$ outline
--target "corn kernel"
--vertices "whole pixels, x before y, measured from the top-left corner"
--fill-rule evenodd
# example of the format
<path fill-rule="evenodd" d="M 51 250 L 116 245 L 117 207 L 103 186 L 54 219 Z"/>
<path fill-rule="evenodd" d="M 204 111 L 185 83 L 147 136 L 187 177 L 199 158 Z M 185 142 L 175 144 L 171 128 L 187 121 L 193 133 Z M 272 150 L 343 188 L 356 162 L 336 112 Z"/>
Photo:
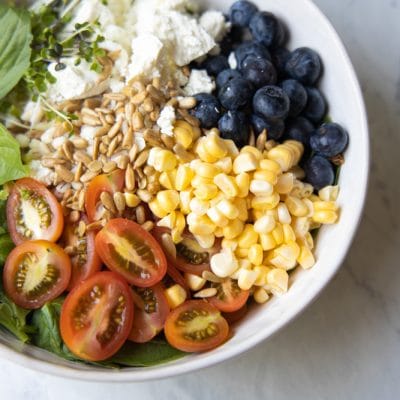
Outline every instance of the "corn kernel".
<path fill-rule="evenodd" d="M 163 218 L 168 215 L 168 212 L 162 207 L 157 199 L 155 199 L 148 203 L 150 209 L 155 216 L 159 218 Z"/>
<path fill-rule="evenodd" d="M 197 165 L 195 170 L 197 175 L 207 179 L 213 180 L 212 179 L 221 172 L 219 168 L 212 164 L 202 162 Z"/>
<path fill-rule="evenodd" d="M 289 270 L 293 268 L 297 265 L 297 259 L 300 254 L 300 248 L 296 242 L 289 242 L 278 247 L 274 249 L 270 255 L 268 255 L 268 259 L 271 264 L 279 268 L 282 268 L 286 270 Z"/>
<path fill-rule="evenodd" d="M 305 173 L 303 169 L 300 166 L 296 165 L 289 170 L 289 172 L 293 174 L 296 179 L 300 179 L 300 180 L 305 178 Z"/>
<path fill-rule="evenodd" d="M 247 197 L 249 192 L 250 186 L 250 174 L 244 172 L 239 174 L 235 177 L 239 191 L 237 195 L 238 197 L 243 198 Z"/>
<path fill-rule="evenodd" d="M 261 180 L 252 180 L 250 184 L 250 192 L 257 196 L 269 196 L 273 194 L 273 187 L 269 182 Z"/>
<path fill-rule="evenodd" d="M 250 153 L 240 153 L 235 159 L 233 163 L 233 170 L 235 174 L 239 174 L 243 172 L 248 172 L 256 170 L 258 165 L 258 161 L 254 154 Z"/>
<path fill-rule="evenodd" d="M 210 206 L 209 201 L 203 200 L 201 200 L 195 197 L 190 202 L 190 206 L 189 204 L 190 211 L 200 216 L 206 214 Z"/>
<path fill-rule="evenodd" d="M 238 245 L 237 241 L 235 240 L 224 238 L 223 239 L 221 242 L 221 247 L 224 248 L 229 248 L 233 250 L 231 251 L 235 251 Z"/>
<path fill-rule="evenodd" d="M 224 142 L 227 148 L 227 155 L 232 158 L 236 158 L 239 154 L 239 151 L 236 145 L 233 140 L 224 140 Z"/>
<path fill-rule="evenodd" d="M 309 210 L 305 203 L 300 199 L 296 197 L 292 196 L 287 196 L 285 202 L 286 205 L 288 209 L 291 214 L 297 217 L 305 217 L 309 212 Z"/>
<path fill-rule="evenodd" d="M 171 309 L 174 309 L 180 305 L 185 302 L 187 295 L 186 290 L 181 286 L 177 284 L 175 284 L 169 288 L 164 291 L 166 298 Z"/>
<path fill-rule="evenodd" d="M 255 221 L 254 225 L 254 229 L 257 233 L 261 234 L 265 234 L 269 233 L 275 228 L 276 224 L 276 219 L 271 216 L 267 215 L 263 215 L 263 216 Z"/>
<path fill-rule="evenodd" d="M 202 200 L 210 200 L 215 197 L 218 193 L 218 189 L 216 185 L 214 184 L 205 184 L 195 189 L 194 194 L 196 197 Z"/>
<path fill-rule="evenodd" d="M 260 210 L 266 210 L 273 209 L 278 205 L 280 201 L 280 196 L 276 193 L 271 194 L 273 195 L 267 196 L 258 196 L 254 197 L 251 201 L 251 206 L 253 209 Z"/>
<path fill-rule="evenodd" d="M 193 179 L 194 175 L 194 173 L 192 169 L 187 165 L 179 165 L 177 171 L 176 170 L 175 184 L 175 188 L 180 191 L 187 189 L 191 184 L 191 180 Z"/>
<path fill-rule="evenodd" d="M 333 201 L 315 201 L 314 203 L 313 201 L 314 210 L 317 211 L 336 211 L 338 208 L 337 204 Z"/>
<path fill-rule="evenodd" d="M 268 182 L 273 186 L 277 184 L 278 178 L 277 174 L 274 172 L 266 170 L 261 170 L 263 169 L 255 171 L 253 177 L 256 180 L 260 180 Z"/>
<path fill-rule="evenodd" d="M 248 257 L 250 262 L 256 266 L 259 265 L 261 265 L 263 260 L 263 249 L 261 245 L 259 244 L 254 244 L 249 248 L 248 253 Z"/>
<path fill-rule="evenodd" d="M 215 234 L 210 234 L 208 235 L 194 235 L 195 238 L 199 245 L 204 249 L 209 249 L 213 247 L 215 242 Z"/>
<path fill-rule="evenodd" d="M 232 250 L 228 248 L 224 248 L 221 252 L 216 254 L 211 257 L 210 263 L 210 267 L 213 273 L 219 277 L 224 278 L 229 276 L 235 272 L 238 268 L 238 261 L 234 256 Z"/>
<path fill-rule="evenodd" d="M 275 268 L 270 271 L 267 276 L 267 284 L 265 287 L 269 289 L 274 294 L 279 295 L 287 292 L 288 288 L 289 278 L 288 272 L 284 270 L 279 268 Z"/>
<path fill-rule="evenodd" d="M 181 144 L 186 150 L 190 147 L 193 142 L 194 136 L 191 125 L 187 124 L 189 126 L 186 128 L 175 123 L 175 127 L 173 131 L 176 143 Z M 184 122 L 186 121 L 182 121 L 180 122 Z"/>
<path fill-rule="evenodd" d="M 218 238 L 223 238 L 224 236 L 223 232 L 223 228 L 221 227 L 216 227 L 215 231 L 214 232 L 215 237 Z"/>
<path fill-rule="evenodd" d="M 225 141 L 220 138 L 217 134 L 211 133 L 204 139 L 204 147 L 206 152 L 213 157 L 217 159 L 221 159 L 227 155 L 228 151 L 227 144 L 226 146 Z"/>
<path fill-rule="evenodd" d="M 187 214 L 191 213 L 190 212 L 190 202 L 193 197 L 192 190 L 190 189 L 191 190 L 180 191 L 179 196 L 180 194 L 180 203 L 179 207 L 182 213 Z"/>
<path fill-rule="evenodd" d="M 257 279 L 254 284 L 254 285 L 259 286 L 263 286 L 267 284 L 267 275 L 271 268 L 261 265 L 259 265 L 255 267 L 252 270 L 258 273 Z"/>
<path fill-rule="evenodd" d="M 137 195 L 130 193 L 124 193 L 125 201 L 127 206 L 131 208 L 135 208 L 136 207 L 140 204 L 141 200 L 140 199 Z"/>
<path fill-rule="evenodd" d="M 272 231 L 271 233 L 275 240 L 275 241 L 278 245 L 284 242 L 284 234 L 282 226 L 280 223 L 277 223 L 275 227 Z"/>
<path fill-rule="evenodd" d="M 314 247 L 314 240 L 312 234 L 309 232 L 308 231 L 304 237 L 304 243 L 311 251 Z"/>
<path fill-rule="evenodd" d="M 188 273 L 185 273 L 184 276 L 186 282 L 189 288 L 193 291 L 198 291 L 202 289 L 206 283 L 206 280 L 196 275 Z"/>
<path fill-rule="evenodd" d="M 149 165 L 153 166 L 156 171 L 161 172 L 171 171 L 172 170 L 176 167 L 177 163 L 177 159 L 176 157 L 171 151 L 163 149 L 158 149 L 154 155 L 153 162 Z"/>
<path fill-rule="evenodd" d="M 308 215 L 307 213 L 306 217 L 312 217 L 314 213 L 314 203 L 310 200 L 307 198 L 303 198 L 303 201 L 306 206 L 307 206 L 308 210 Z"/>
<path fill-rule="evenodd" d="M 186 221 L 184 215 L 180 212 L 176 212 L 176 219 L 174 228 L 171 231 L 171 235 L 172 239 L 175 244 L 181 242 L 183 239 L 182 235 L 185 229 L 186 225 Z"/>
<path fill-rule="evenodd" d="M 238 243 L 239 247 L 249 249 L 252 245 L 257 243 L 259 235 L 258 234 L 254 229 L 254 226 L 250 224 L 246 224 L 243 231 L 241 234 L 238 238 Z"/>
<path fill-rule="evenodd" d="M 309 248 L 305 246 L 301 246 L 300 249 L 300 253 L 297 260 L 300 265 L 303 269 L 308 269 L 315 265 L 315 259 L 313 254 Z"/>
<path fill-rule="evenodd" d="M 269 296 L 266 290 L 262 288 L 259 288 L 254 291 L 253 297 L 257 304 L 263 304 L 267 302 L 269 298 Z"/>
<path fill-rule="evenodd" d="M 238 275 L 238 285 L 240 289 L 245 290 L 249 290 L 253 285 L 257 278 L 257 272 L 251 270 L 245 269 L 240 269 Z"/>
<path fill-rule="evenodd" d="M 163 172 L 160 174 L 159 181 L 162 186 L 167 189 L 173 190 L 175 189 L 176 175 L 177 171 L 175 170 L 170 170 L 172 171 L 164 172 Z"/>
<path fill-rule="evenodd" d="M 304 237 L 310 230 L 310 221 L 308 218 L 304 217 L 299 217 L 301 218 L 297 218 L 293 219 L 292 223 L 292 227 L 297 237 Z"/>
<path fill-rule="evenodd" d="M 245 269 L 252 270 L 253 265 L 252 264 L 247 258 L 238 259 L 238 264 L 240 269 Z"/>
<path fill-rule="evenodd" d="M 172 212 L 173 211 L 178 207 L 180 200 L 180 198 L 178 192 L 174 190 L 165 190 L 157 193 L 157 200 L 161 208 L 162 208 L 168 213 Z"/>
<path fill-rule="evenodd" d="M 316 211 L 313 216 L 312 218 L 315 222 L 323 224 L 333 224 L 338 220 L 338 216 L 337 212 L 333 211 Z"/>
<path fill-rule="evenodd" d="M 218 227 L 223 227 L 227 226 L 229 222 L 228 218 L 223 215 L 218 209 L 217 207 L 212 207 L 207 210 L 207 214 L 211 221 Z"/>
<path fill-rule="evenodd" d="M 237 258 L 246 258 L 248 257 L 249 249 L 247 248 L 242 248 L 238 247 L 235 251 L 235 254 Z"/>
<path fill-rule="evenodd" d="M 172 212 L 166 216 L 158 221 L 157 224 L 158 227 L 163 227 L 171 229 L 175 227 L 176 221 L 176 212 Z"/>
<path fill-rule="evenodd" d="M 222 171 L 221 172 L 228 174 L 231 173 L 233 165 L 232 160 L 230 157 L 224 157 L 213 164 Z"/>
<path fill-rule="evenodd" d="M 319 190 L 318 194 L 319 198 L 323 201 L 336 201 L 339 193 L 339 187 L 337 186 L 327 186 Z"/>
<path fill-rule="evenodd" d="M 270 150 L 268 153 L 268 158 L 272 160 L 277 162 L 280 166 L 283 172 L 285 172 L 289 170 L 294 164 L 294 156 L 293 151 L 289 148 L 283 145 L 278 145 Z"/>
<path fill-rule="evenodd" d="M 296 236 L 294 231 L 290 224 L 282 224 L 284 238 L 284 242 L 286 243 L 291 242 L 295 242 L 296 240 Z"/>
<path fill-rule="evenodd" d="M 213 180 L 212 179 L 204 178 L 198 175 L 195 175 L 191 182 L 191 186 L 194 188 L 198 188 L 204 185 L 213 184 Z"/>
<path fill-rule="evenodd" d="M 260 242 L 262 247 L 264 251 L 268 251 L 274 249 L 277 245 L 276 240 L 275 242 L 274 236 L 270 233 L 266 234 L 260 234 Z"/>
<path fill-rule="evenodd" d="M 256 147 L 252 146 L 244 146 L 240 151 L 240 153 L 249 153 L 253 154 L 256 158 L 259 161 L 263 159 L 263 155 L 262 154 Z"/>
<path fill-rule="evenodd" d="M 231 220 L 234 219 L 238 218 L 239 214 L 239 211 L 237 207 L 230 201 L 226 199 L 222 199 L 216 206 L 219 211 L 220 212 L 226 217 Z"/>
<path fill-rule="evenodd" d="M 235 219 L 230 222 L 227 226 L 223 228 L 223 236 L 227 239 L 233 239 L 240 235 L 242 232 L 244 228 L 244 222 L 239 219 Z"/>
<path fill-rule="evenodd" d="M 238 219 L 244 222 L 247 221 L 248 217 L 247 203 L 246 199 L 238 198 L 236 198 L 233 202 L 233 203 L 238 210 L 239 212 Z"/>
<path fill-rule="evenodd" d="M 314 190 L 313 186 L 308 183 L 304 183 L 303 188 L 300 194 L 300 195 L 304 200 L 304 198 L 308 198 L 313 194 Z"/>
<path fill-rule="evenodd" d="M 278 177 L 278 180 L 275 189 L 279 194 L 287 194 L 291 192 L 293 188 L 295 179 L 294 175 L 291 173 L 285 173 Z"/>
<path fill-rule="evenodd" d="M 282 171 L 280 165 L 275 161 L 268 159 L 264 159 L 260 161 L 260 169 L 268 171 L 273 172 L 277 175 L 283 174 L 282 173 Z"/>
<path fill-rule="evenodd" d="M 291 216 L 287 207 L 285 203 L 280 203 L 277 208 L 278 218 L 279 222 L 283 224 L 290 224 L 291 222 Z"/>
<path fill-rule="evenodd" d="M 214 156 L 210 153 L 209 153 L 206 147 L 206 139 L 208 138 L 203 137 L 198 140 L 196 145 L 195 147 L 195 151 L 201 160 L 205 162 L 212 163 L 216 162 L 219 158 Z"/>
<path fill-rule="evenodd" d="M 295 155 L 295 157 L 294 164 L 297 165 L 300 161 L 301 157 L 303 156 L 304 150 L 304 146 L 301 142 L 294 140 L 288 140 L 284 142 L 284 145 L 290 148 L 291 148 Z"/>
<path fill-rule="evenodd" d="M 221 174 L 216 175 L 214 178 L 214 184 L 228 197 L 234 197 L 238 195 L 239 190 L 234 177 L 221 173 Z"/>
<path fill-rule="evenodd" d="M 216 226 L 212 222 L 207 215 L 202 215 L 204 216 L 196 216 L 196 220 L 192 223 L 188 221 L 189 227 L 189 231 L 195 235 L 208 235 L 214 233 Z M 193 214 L 188 214 L 191 215 Z"/>

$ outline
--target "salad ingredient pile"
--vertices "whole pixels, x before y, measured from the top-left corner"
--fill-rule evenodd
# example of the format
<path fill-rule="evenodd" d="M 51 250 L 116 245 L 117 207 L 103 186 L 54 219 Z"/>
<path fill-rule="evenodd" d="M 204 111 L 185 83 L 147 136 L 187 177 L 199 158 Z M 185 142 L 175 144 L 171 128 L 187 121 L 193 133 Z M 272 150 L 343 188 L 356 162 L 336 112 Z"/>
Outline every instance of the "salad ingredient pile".
<path fill-rule="evenodd" d="M 298 266 L 307 270 L 315 265 L 314 234 L 322 224 L 335 224 L 339 218 L 337 173 L 350 137 L 338 123 L 326 122 L 327 103 L 317 86 L 322 72 L 322 61 L 314 50 L 304 47 L 290 51 L 285 46 L 288 31 L 281 20 L 246 1 L 235 1 L 227 16 L 216 10 L 200 11 L 194 2 L 186 0 L 61 1 L 39 0 L 27 11 L 0 6 L 0 18 L 13 26 L 21 26 L 17 51 L 10 55 L 17 69 L 0 59 L 0 66 L 11 76 L 0 83 L 0 163 L 0 265 L 4 264 L 0 297 L 0 324 L 24 341 L 29 341 L 71 361 L 98 363 L 108 367 L 153 365 L 178 358 L 187 352 L 209 351 L 227 341 L 237 321 L 245 316 L 249 303 L 265 304 L 272 295 L 283 295 L 290 287 L 290 273 Z"/>

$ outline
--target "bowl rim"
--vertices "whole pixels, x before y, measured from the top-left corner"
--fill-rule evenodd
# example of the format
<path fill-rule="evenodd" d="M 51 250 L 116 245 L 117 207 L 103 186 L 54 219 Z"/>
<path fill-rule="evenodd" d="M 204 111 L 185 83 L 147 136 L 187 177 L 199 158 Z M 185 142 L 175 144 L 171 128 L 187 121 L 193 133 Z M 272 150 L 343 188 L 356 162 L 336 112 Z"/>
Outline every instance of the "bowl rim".
<path fill-rule="evenodd" d="M 164 365 L 160 368 L 143 368 L 135 370 L 92 370 L 75 369 L 69 366 L 56 364 L 34 358 L 19 352 L 0 343 L 0 357 L 25 368 L 55 376 L 85 381 L 112 382 L 142 382 L 151 380 L 162 379 L 180 375 L 210 367 L 237 356 L 247 351 L 263 341 L 270 339 L 296 318 L 321 294 L 323 290 L 339 270 L 352 244 L 361 221 L 367 194 L 370 169 L 370 138 L 366 108 L 359 81 L 353 65 L 345 46 L 336 30 L 326 16 L 312 0 L 303 0 L 319 17 L 324 24 L 332 39 L 336 44 L 351 76 L 354 91 L 354 95 L 361 118 L 362 131 L 366 138 L 362 152 L 365 156 L 365 164 L 360 179 L 362 190 L 359 194 L 357 208 L 354 212 L 354 222 L 348 242 L 343 247 L 337 261 L 337 266 L 324 276 L 308 295 L 303 297 L 302 301 L 295 305 L 277 325 L 273 333 L 269 334 L 263 329 L 242 341 L 240 345 L 228 348 L 222 353 L 215 354 L 211 353 L 208 357 L 189 360 L 184 366 L 172 363 Z"/>

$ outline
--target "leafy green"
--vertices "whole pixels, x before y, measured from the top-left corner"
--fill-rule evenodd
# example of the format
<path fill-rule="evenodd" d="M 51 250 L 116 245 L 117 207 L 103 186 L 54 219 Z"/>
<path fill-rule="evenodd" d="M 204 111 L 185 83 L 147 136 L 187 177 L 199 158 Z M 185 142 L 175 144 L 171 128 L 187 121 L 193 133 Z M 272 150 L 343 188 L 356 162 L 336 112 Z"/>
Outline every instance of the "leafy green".
<path fill-rule="evenodd" d="M 18 142 L 16 140 L 7 130 L 1 123 L 0 125 L 0 185 L 1 185 L 9 181 L 21 178 L 27 175 L 28 170 L 27 167 L 22 164 L 20 149 Z"/>
<path fill-rule="evenodd" d="M 6 232 L 5 234 L 1 235 L 0 238 L 0 265 L 3 265 L 8 255 L 14 247 L 14 243 L 12 241 L 10 237 Z"/>
<path fill-rule="evenodd" d="M 71 353 L 63 342 L 61 338 L 59 327 L 59 321 L 61 310 L 61 308 L 64 298 L 59 298 L 51 302 L 46 303 L 42 308 L 34 311 L 31 322 L 36 331 L 32 338 L 34 344 L 59 356 L 65 359 L 74 361 L 78 359 Z"/>
<path fill-rule="evenodd" d="M 2 287 L 0 285 L 0 324 L 16 336 L 20 340 L 25 343 L 29 341 L 30 337 L 29 335 L 33 333 L 34 329 L 27 324 L 27 317 L 30 313 L 30 311 L 19 307 L 8 298 L 5 294 Z"/>
<path fill-rule="evenodd" d="M 181 358 L 187 354 L 170 346 L 164 339 L 153 339 L 152 341 L 142 344 L 133 343 L 128 341 L 119 351 L 119 352 L 107 361 L 119 365 L 133 367 L 147 367 L 161 364 Z"/>
<path fill-rule="evenodd" d="M 0 43 L 0 99 L 4 97 L 18 82 L 29 67 L 30 63 L 30 58 L 31 52 L 30 45 L 32 38 L 29 12 L 25 10 L 11 8 L 4 5 L 0 5 L 0 24 L 1 28 Z"/>

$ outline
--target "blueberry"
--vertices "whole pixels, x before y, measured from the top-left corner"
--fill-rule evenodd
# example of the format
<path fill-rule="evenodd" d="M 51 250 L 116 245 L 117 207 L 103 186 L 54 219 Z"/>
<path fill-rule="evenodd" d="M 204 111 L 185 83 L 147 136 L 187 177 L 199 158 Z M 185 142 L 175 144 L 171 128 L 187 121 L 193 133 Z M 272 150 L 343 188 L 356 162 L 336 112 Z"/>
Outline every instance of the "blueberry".
<path fill-rule="evenodd" d="M 230 139 L 234 141 L 236 145 L 240 148 L 246 146 L 249 141 L 249 126 L 246 114 L 240 111 L 228 111 L 219 121 L 218 126 L 222 138 L 226 139 Z"/>
<path fill-rule="evenodd" d="M 268 120 L 264 118 L 254 114 L 251 117 L 251 123 L 253 127 L 255 134 L 258 135 L 264 130 L 267 130 L 267 135 L 268 139 L 279 140 L 282 136 L 284 132 L 285 126 L 284 121 L 280 119 L 272 120 Z"/>
<path fill-rule="evenodd" d="M 271 54 L 272 61 L 277 71 L 279 77 L 283 77 L 286 76 L 285 66 L 287 61 L 288 60 L 290 55 L 290 51 L 287 49 L 283 47 L 278 47 L 280 48 L 275 49 Z"/>
<path fill-rule="evenodd" d="M 293 117 L 297 116 L 302 112 L 306 105 L 307 101 L 307 93 L 303 85 L 297 81 L 292 79 L 281 82 L 280 86 L 283 90 L 288 96 L 290 100 L 290 105 L 289 116 Z"/>
<path fill-rule="evenodd" d="M 286 34 L 285 29 L 283 25 L 272 13 L 266 12 L 258 12 L 251 18 L 250 22 L 249 27 L 254 39 L 258 42 L 269 48 L 272 47 L 276 47 L 280 46 L 284 43 Z"/>
<path fill-rule="evenodd" d="M 305 108 L 301 114 L 314 123 L 318 124 L 322 121 L 326 113 L 327 109 L 326 102 L 322 94 L 318 89 L 314 88 L 306 88 L 308 100 Z"/>
<path fill-rule="evenodd" d="M 249 41 L 241 44 L 235 51 L 235 56 L 240 69 L 245 60 L 250 56 L 258 58 L 267 59 L 265 60 L 271 61 L 271 57 L 269 52 L 263 45 L 256 42 L 249 42 Z"/>
<path fill-rule="evenodd" d="M 310 139 L 310 143 L 312 150 L 321 155 L 325 157 L 333 157 L 337 155 L 342 153 L 346 148 L 349 141 L 349 137 L 347 131 L 343 127 L 336 123 L 325 123 L 318 129 L 313 132 Z"/>
<path fill-rule="evenodd" d="M 225 36 L 220 44 L 221 52 L 223 55 L 228 56 L 238 45 L 242 43 L 243 39 L 244 31 L 243 33 L 243 28 L 233 25 L 229 33 Z"/>
<path fill-rule="evenodd" d="M 221 72 L 217 75 L 216 82 L 217 88 L 221 88 L 223 86 L 228 82 L 233 79 L 242 77 L 241 73 L 237 70 L 230 69 L 226 69 Z"/>
<path fill-rule="evenodd" d="M 247 27 L 252 17 L 258 10 L 257 6 L 252 3 L 248 1 L 241 0 L 237 1 L 231 6 L 229 14 L 230 20 L 233 23 L 231 24 L 243 27 Z"/>
<path fill-rule="evenodd" d="M 205 93 L 200 93 L 195 96 L 197 103 L 196 107 L 191 111 L 193 116 L 197 118 L 201 123 L 202 127 L 209 129 L 216 126 L 221 116 L 221 106 L 218 100 L 212 95 Z"/>
<path fill-rule="evenodd" d="M 310 183 L 317 191 L 321 189 L 326 186 L 332 185 L 335 179 L 335 175 L 333 167 L 331 163 L 327 159 L 323 157 L 315 154 L 312 158 L 307 161 L 304 168 L 306 176 L 306 181 Z"/>
<path fill-rule="evenodd" d="M 301 47 L 292 52 L 289 58 L 286 63 L 285 67 L 286 71 L 290 77 L 299 81 L 306 85 L 313 85 L 317 82 L 321 75 L 322 70 L 322 66 L 320 58 L 317 52 L 311 49 L 306 47 Z"/>
<path fill-rule="evenodd" d="M 285 132 L 285 138 L 295 140 L 303 143 L 305 146 L 309 146 L 310 135 L 314 131 L 314 127 L 312 123 L 303 117 L 298 117 L 288 121 Z"/>
<path fill-rule="evenodd" d="M 290 105 L 290 101 L 286 93 L 280 88 L 276 86 L 265 86 L 257 91 L 253 99 L 253 109 L 255 113 L 268 119 L 278 119 L 285 118 L 289 111 Z"/>
<path fill-rule="evenodd" d="M 217 76 L 220 72 L 230 67 L 227 59 L 225 56 L 221 55 L 215 55 L 217 56 L 212 56 L 208 58 L 207 59 L 203 64 L 203 66 L 207 71 L 208 74 L 213 76 Z"/>
<path fill-rule="evenodd" d="M 226 109 L 231 110 L 237 110 L 246 107 L 249 103 L 251 99 L 253 92 L 251 85 L 248 81 L 242 78 L 234 78 L 226 83 L 219 91 L 218 96 L 221 103 Z"/>
<path fill-rule="evenodd" d="M 275 69 L 271 62 L 265 59 L 248 56 L 243 62 L 241 66 L 241 72 L 244 78 L 251 82 L 255 88 L 259 88 L 266 85 L 272 85 L 276 83 L 277 79 L 277 74 Z"/>

